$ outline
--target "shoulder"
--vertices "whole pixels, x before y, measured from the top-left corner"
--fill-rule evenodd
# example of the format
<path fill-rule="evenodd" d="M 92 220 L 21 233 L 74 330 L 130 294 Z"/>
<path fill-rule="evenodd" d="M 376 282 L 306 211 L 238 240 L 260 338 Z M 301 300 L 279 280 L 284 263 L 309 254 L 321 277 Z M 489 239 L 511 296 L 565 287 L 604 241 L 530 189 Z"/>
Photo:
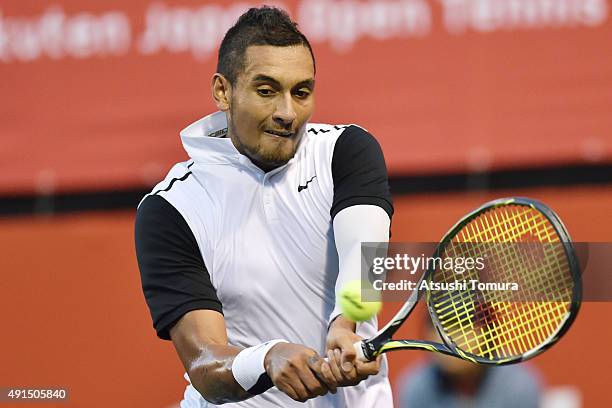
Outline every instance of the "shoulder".
<path fill-rule="evenodd" d="M 377 142 L 370 132 L 364 128 L 356 124 L 335 124 L 309 123 L 306 128 L 306 131 L 310 137 L 322 141 L 330 141 L 335 142 L 340 139 L 362 140 Z"/>
<path fill-rule="evenodd" d="M 346 156 L 351 157 L 360 156 L 362 157 L 371 155 L 378 156 L 382 155 L 382 150 L 378 142 L 372 134 L 365 129 L 357 125 L 349 125 L 339 136 L 334 149 L 334 156 L 340 156 L 343 158 Z"/>
<path fill-rule="evenodd" d="M 136 215 L 136 226 L 145 224 L 148 225 L 152 223 L 159 225 L 160 223 L 167 224 L 182 224 L 185 222 L 183 218 L 173 205 L 160 195 L 156 194 L 151 194 L 144 197 L 137 208 Z"/>
<path fill-rule="evenodd" d="M 201 180 L 197 180 L 193 172 L 194 168 L 194 160 L 178 163 L 173 166 L 164 179 L 153 187 L 150 193 L 143 198 L 139 205 L 139 212 L 141 207 L 148 201 L 147 211 L 150 211 L 150 207 L 154 204 L 162 202 L 158 199 L 149 199 L 154 197 L 163 199 L 167 202 L 164 206 L 167 214 L 170 208 L 171 210 L 179 213 L 191 226 L 190 220 L 194 214 L 198 212 L 197 207 L 210 208 L 206 193 Z M 163 211 L 163 208 L 157 208 L 156 211 Z M 200 203 L 199 207 L 194 205 L 195 202 Z"/>
<path fill-rule="evenodd" d="M 172 207 L 165 199 L 160 196 L 156 194 L 149 194 L 144 197 L 139 204 L 136 213 L 137 220 L 140 218 L 151 218 L 153 219 L 161 215 L 165 215 L 171 212 Z"/>
<path fill-rule="evenodd" d="M 173 166 L 167 174 L 165 178 L 154 186 L 149 194 L 152 195 L 160 194 L 160 193 L 168 191 L 174 187 L 175 183 L 186 180 L 192 173 L 191 169 L 194 163 L 193 160 L 188 160 L 188 161 L 177 163 Z"/>
<path fill-rule="evenodd" d="M 311 135 L 318 136 L 324 136 L 328 138 L 332 137 L 337 137 L 352 125 L 340 124 L 333 125 L 335 124 L 312 123 L 308 123 L 305 131 Z"/>
<path fill-rule="evenodd" d="M 189 242 L 190 245 L 196 244 L 193 234 L 190 228 L 182 215 L 173 205 L 160 195 L 148 195 L 141 202 L 137 210 L 135 220 L 135 237 L 137 245 L 137 249 L 154 248 L 159 248 L 165 243 L 172 245 L 182 242 Z"/>
<path fill-rule="evenodd" d="M 382 155 L 382 151 L 378 142 L 370 132 L 361 126 L 354 124 L 347 124 L 337 125 L 314 123 L 308 125 L 306 130 L 307 134 L 307 144 L 313 147 L 315 151 L 326 151 L 331 156 L 343 158 L 348 157 L 353 157 L 360 154 L 365 155 L 369 153 L 377 156 Z"/>
<path fill-rule="evenodd" d="M 347 125 L 339 135 L 334 145 L 332 163 L 333 171 L 342 173 L 342 169 L 349 170 L 355 170 L 355 166 L 359 167 L 365 165 L 377 167 L 386 174 L 386 167 L 383 152 L 381 146 L 372 134 L 365 129 L 357 125 Z"/>

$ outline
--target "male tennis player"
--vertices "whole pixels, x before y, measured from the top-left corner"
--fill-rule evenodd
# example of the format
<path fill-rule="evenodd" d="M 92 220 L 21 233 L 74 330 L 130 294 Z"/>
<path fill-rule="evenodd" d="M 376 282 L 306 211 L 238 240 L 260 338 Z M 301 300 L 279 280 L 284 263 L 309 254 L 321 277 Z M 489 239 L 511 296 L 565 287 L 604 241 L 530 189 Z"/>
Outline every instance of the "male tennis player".
<path fill-rule="evenodd" d="M 315 62 L 309 42 L 285 13 L 275 8 L 264 7 L 247 11 L 224 36 L 220 47 L 217 71 L 212 78 L 212 96 L 220 111 L 195 122 L 181 132 L 182 143 L 191 160 L 175 165 L 166 177 L 139 205 L 136 223 L 136 247 L 144 292 L 159 338 L 171 339 L 187 372 L 188 385 L 180 407 L 213 407 L 219 404 L 229 407 L 391 407 L 392 399 L 384 359 L 366 363 L 356 360 L 353 343 L 376 332 L 376 319 L 356 325 L 343 317 L 335 303 L 335 292 L 346 282 L 359 277 L 361 241 L 388 241 L 390 218 L 393 211 L 383 154 L 375 139 L 363 129 L 352 125 L 308 124 L 314 108 Z"/>

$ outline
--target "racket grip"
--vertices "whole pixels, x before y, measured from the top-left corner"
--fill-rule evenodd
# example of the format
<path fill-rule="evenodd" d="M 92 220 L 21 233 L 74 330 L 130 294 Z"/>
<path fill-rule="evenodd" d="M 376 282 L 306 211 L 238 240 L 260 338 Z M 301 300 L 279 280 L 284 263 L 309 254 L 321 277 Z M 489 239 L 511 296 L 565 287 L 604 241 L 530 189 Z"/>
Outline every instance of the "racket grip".
<path fill-rule="evenodd" d="M 354 343 L 354 346 L 356 354 L 356 358 L 360 360 L 365 362 L 369 361 L 366 357 L 363 351 L 363 342 L 361 341 L 357 341 L 359 342 Z"/>

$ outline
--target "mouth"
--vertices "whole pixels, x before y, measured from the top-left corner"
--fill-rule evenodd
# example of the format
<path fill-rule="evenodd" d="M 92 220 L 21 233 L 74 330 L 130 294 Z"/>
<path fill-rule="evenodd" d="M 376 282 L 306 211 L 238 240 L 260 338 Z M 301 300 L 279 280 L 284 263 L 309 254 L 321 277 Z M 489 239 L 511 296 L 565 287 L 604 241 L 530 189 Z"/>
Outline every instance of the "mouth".
<path fill-rule="evenodd" d="M 275 137 L 290 138 L 293 136 L 294 136 L 295 132 L 284 131 L 272 130 L 267 130 L 264 132 Z"/>

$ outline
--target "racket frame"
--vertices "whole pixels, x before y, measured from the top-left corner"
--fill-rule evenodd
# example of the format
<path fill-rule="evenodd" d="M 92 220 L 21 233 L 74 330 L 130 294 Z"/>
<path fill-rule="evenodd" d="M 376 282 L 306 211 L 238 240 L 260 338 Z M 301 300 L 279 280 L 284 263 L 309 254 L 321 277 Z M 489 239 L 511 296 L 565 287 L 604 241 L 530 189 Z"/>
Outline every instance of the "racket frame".
<path fill-rule="evenodd" d="M 475 218 L 486 212 L 498 207 L 511 205 L 528 206 L 541 213 L 552 225 L 559 237 L 567 258 L 571 275 L 574 283 L 569 310 L 564 320 L 553 334 L 547 339 L 536 347 L 520 355 L 504 359 L 489 359 L 466 352 L 457 347 L 454 343 L 445 333 L 431 305 L 430 291 L 418 290 L 423 280 L 430 281 L 434 271 L 434 267 L 430 265 L 420 279 L 416 287 L 402 307 L 390 321 L 371 338 L 357 343 L 356 347 L 359 357 L 365 360 L 373 360 L 379 355 L 393 350 L 408 349 L 418 349 L 446 354 L 464 359 L 475 363 L 493 365 L 504 365 L 516 363 L 532 358 L 541 353 L 553 345 L 567 332 L 577 315 L 581 304 L 582 290 L 580 267 L 570 236 L 561 220 L 551 209 L 540 201 L 524 197 L 511 197 L 494 200 L 486 203 L 467 214 L 454 225 L 444 236 L 434 251 L 434 257 L 439 256 L 461 229 Z M 444 344 L 420 340 L 397 340 L 391 338 L 403 323 L 408 318 L 423 295 L 423 291 L 426 293 L 427 307 L 432 321 Z"/>

